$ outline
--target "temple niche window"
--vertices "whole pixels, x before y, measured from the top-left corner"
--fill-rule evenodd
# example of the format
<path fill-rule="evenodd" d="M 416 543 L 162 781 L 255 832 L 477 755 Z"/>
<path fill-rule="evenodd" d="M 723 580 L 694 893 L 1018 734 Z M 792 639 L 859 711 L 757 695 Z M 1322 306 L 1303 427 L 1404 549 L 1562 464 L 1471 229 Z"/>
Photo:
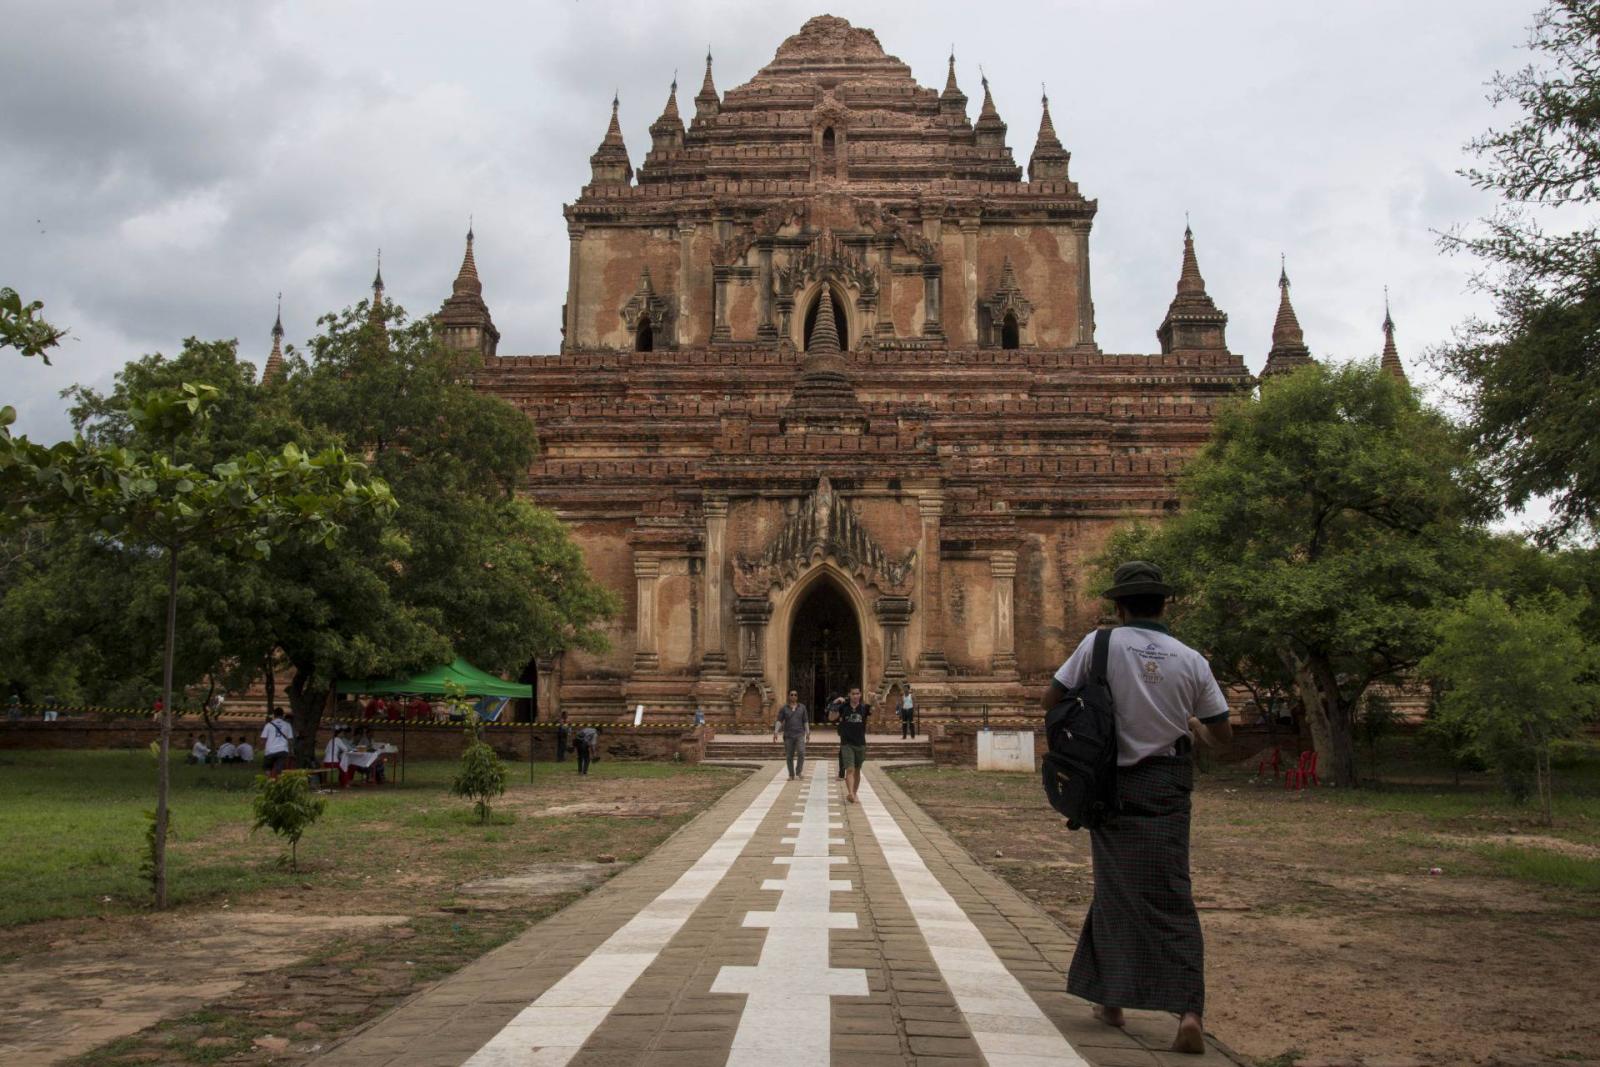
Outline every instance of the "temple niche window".
<path fill-rule="evenodd" d="M 804 324 L 804 350 L 808 351 L 812 350 L 814 332 L 820 315 L 825 309 L 832 317 L 839 349 L 843 351 L 850 351 L 848 323 L 848 319 L 843 303 L 836 292 L 830 286 L 824 286 L 817 294 L 807 312 Z"/>
<path fill-rule="evenodd" d="M 998 283 L 990 296 L 978 302 L 981 320 L 980 342 L 983 347 L 1014 349 L 1032 345 L 1032 338 L 1027 329 L 1033 305 L 1023 294 L 1011 261 L 1008 256 L 1004 261 Z"/>
<path fill-rule="evenodd" d="M 633 339 L 633 351 L 653 352 L 658 345 L 670 349 L 676 347 L 673 338 L 673 305 L 671 299 L 655 291 L 649 270 L 644 268 L 637 289 L 621 310 L 622 321 Z"/>
<path fill-rule="evenodd" d="M 836 149 L 836 137 L 834 129 L 830 126 L 823 131 L 822 138 L 822 150 L 825 173 L 832 175 L 835 171 L 837 154 Z"/>

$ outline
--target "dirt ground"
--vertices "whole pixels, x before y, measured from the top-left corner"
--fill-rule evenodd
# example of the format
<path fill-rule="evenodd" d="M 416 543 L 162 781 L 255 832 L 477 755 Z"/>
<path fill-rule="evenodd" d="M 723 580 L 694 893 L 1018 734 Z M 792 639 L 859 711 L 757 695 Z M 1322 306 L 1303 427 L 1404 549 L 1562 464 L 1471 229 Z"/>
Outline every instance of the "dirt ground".
<path fill-rule="evenodd" d="M 708 771 L 650 777 L 563 776 L 506 794 L 487 828 L 451 822 L 463 804 L 434 792 L 410 794 L 416 807 L 399 820 L 364 822 L 342 832 L 385 841 L 380 869 L 350 841 L 332 852 L 365 858 L 370 874 L 355 874 L 325 852 L 292 891 L 265 889 L 164 913 L 46 921 L 0 930 L 0 985 L 8 994 L 0 1017 L 0 1064 L 11 1067 L 68 1062 L 85 1065 L 156 1063 L 296 1064 L 310 1059 L 330 1041 L 517 934 L 639 858 L 742 777 L 739 771 Z M 258 848 L 240 829 L 207 842 L 207 848 Z"/>
<path fill-rule="evenodd" d="M 1197 783 L 1192 861 L 1195 890 L 1206 939 L 1208 991 L 1207 1028 L 1239 1052 L 1264 1064 L 1511 1064 L 1600 1062 L 1600 1026 L 1592 1007 L 1600 997 L 1600 899 L 1593 890 L 1553 888 L 1499 875 L 1476 847 L 1504 843 L 1569 855 L 1593 855 L 1593 844 L 1521 830 L 1512 819 L 1453 818 L 1384 809 L 1330 788 L 1297 793 L 1251 783 L 1243 773 L 1203 775 Z M 1070 832 L 1045 803 L 1034 777 L 957 771 L 901 771 L 895 776 L 922 805 L 988 867 L 1037 901 L 1072 930 L 1080 926 L 1092 891 L 1087 835 Z"/>

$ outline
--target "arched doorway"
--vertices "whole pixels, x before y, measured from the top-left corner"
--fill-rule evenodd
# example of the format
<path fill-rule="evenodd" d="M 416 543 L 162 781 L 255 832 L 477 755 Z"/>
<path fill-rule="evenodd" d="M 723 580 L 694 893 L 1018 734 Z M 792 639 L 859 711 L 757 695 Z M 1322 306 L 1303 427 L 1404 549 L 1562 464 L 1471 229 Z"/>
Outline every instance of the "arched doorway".
<path fill-rule="evenodd" d="M 861 630 L 854 607 L 843 591 L 831 580 L 822 580 L 815 584 L 795 610 L 791 627 L 788 654 L 788 679 L 784 689 L 797 689 L 814 716 L 820 714 L 832 697 L 846 694 L 851 686 L 864 686 Z"/>
<path fill-rule="evenodd" d="M 811 350 L 812 337 L 819 312 L 826 307 L 832 312 L 841 349 L 846 351 L 850 350 L 848 322 L 844 304 L 831 286 L 824 285 L 818 292 L 805 316 L 803 337 L 805 350 Z"/>
<path fill-rule="evenodd" d="M 635 350 L 639 352 L 653 352 L 653 328 L 649 317 L 642 317 L 639 323 L 636 339 Z"/>
<path fill-rule="evenodd" d="M 1002 341 L 1001 348 L 1009 350 L 1019 349 L 1020 331 L 1018 321 L 1015 314 L 1007 311 L 1002 324 Z"/>

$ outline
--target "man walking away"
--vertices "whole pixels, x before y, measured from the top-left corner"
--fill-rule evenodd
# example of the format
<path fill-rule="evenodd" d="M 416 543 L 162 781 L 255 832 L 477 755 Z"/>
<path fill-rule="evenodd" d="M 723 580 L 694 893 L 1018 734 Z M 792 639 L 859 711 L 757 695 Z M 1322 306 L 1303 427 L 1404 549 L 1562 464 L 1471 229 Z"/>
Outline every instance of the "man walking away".
<path fill-rule="evenodd" d="M 585 726 L 577 731 L 576 742 L 576 753 L 578 765 L 578 774 L 587 776 L 598 740 L 598 731 L 592 726 Z"/>
<path fill-rule="evenodd" d="M 268 777 L 274 779 L 289 766 L 291 744 L 295 735 L 291 722 L 292 714 L 273 707 L 271 716 L 263 728 L 260 736 L 263 742 L 264 768 Z"/>
<path fill-rule="evenodd" d="M 571 738 L 571 730 L 566 712 L 560 712 L 556 730 L 556 760 L 564 763 Z"/>
<path fill-rule="evenodd" d="M 899 710 L 902 728 L 901 739 L 916 738 L 916 729 L 914 717 L 915 713 L 914 701 L 909 683 L 905 687 Z"/>
<path fill-rule="evenodd" d="M 799 690 L 791 689 L 788 693 L 787 702 L 778 712 L 773 735 L 775 740 L 781 734 L 783 738 L 786 764 L 790 781 L 803 775 L 806 744 L 809 737 L 809 713 L 805 705 L 799 702 Z"/>
<path fill-rule="evenodd" d="M 1095 891 L 1068 974 L 1067 991 L 1094 1004 L 1094 1015 L 1109 1026 L 1122 1027 L 1126 1008 L 1167 1011 L 1181 1016 L 1172 1051 L 1203 1054 L 1204 983 L 1202 934 L 1192 894 L 1189 859 L 1193 737 L 1208 745 L 1227 743 L 1232 738 L 1226 701 L 1204 657 L 1170 635 L 1160 619 L 1171 591 L 1156 566 L 1135 560 L 1116 568 L 1113 585 L 1103 595 L 1114 602 L 1119 625 L 1111 631 L 1106 676 L 1116 709 L 1118 812 L 1110 822 L 1091 831 Z M 1058 671 L 1043 702 L 1047 709 L 1060 702 L 1067 690 L 1087 682 L 1095 637 L 1091 632 Z"/>
<path fill-rule="evenodd" d="M 862 702 L 862 690 L 858 687 L 851 687 L 848 702 L 840 709 L 837 729 L 840 741 L 840 755 L 844 773 L 847 803 L 856 803 L 862 770 L 866 756 L 866 723 L 871 713 L 871 706 Z"/>

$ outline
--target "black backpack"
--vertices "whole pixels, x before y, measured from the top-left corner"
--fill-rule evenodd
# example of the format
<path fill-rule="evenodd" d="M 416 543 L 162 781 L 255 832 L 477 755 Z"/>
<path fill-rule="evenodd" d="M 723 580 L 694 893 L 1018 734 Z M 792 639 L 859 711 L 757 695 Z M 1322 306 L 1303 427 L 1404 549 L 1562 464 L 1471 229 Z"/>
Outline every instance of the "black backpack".
<path fill-rule="evenodd" d="M 1096 829 L 1112 821 L 1118 808 L 1116 777 L 1118 751 L 1114 701 L 1107 679 L 1110 630 L 1102 629 L 1095 633 L 1090 668 L 1085 684 L 1068 690 L 1063 700 L 1047 712 L 1045 722 L 1047 749 L 1042 761 L 1042 775 L 1045 792 L 1052 807 L 1067 817 L 1069 829 Z"/>

